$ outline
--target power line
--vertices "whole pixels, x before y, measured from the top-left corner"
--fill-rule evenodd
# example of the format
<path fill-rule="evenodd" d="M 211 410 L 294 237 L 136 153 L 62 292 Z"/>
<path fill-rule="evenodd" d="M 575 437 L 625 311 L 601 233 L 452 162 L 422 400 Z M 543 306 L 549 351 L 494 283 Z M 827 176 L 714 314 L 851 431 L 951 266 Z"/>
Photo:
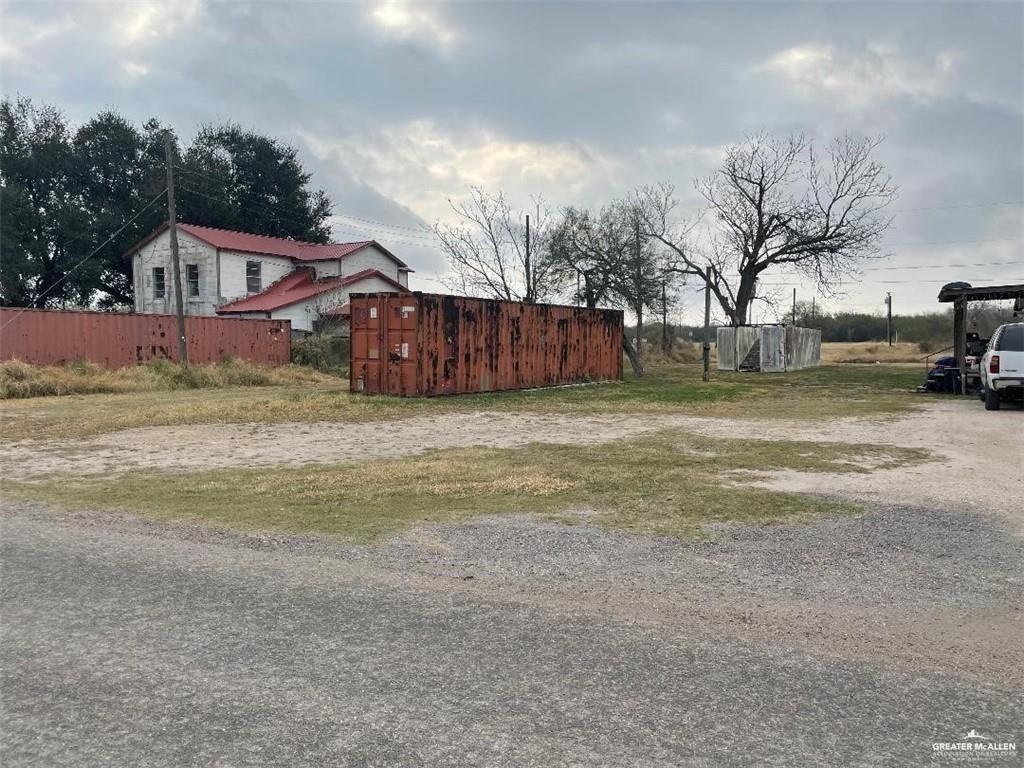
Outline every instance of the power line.
<path fill-rule="evenodd" d="M 1020 243 L 1024 238 L 1018 237 L 1009 237 L 1007 238 L 1000 238 L 969 240 L 922 241 L 916 242 L 890 243 L 881 243 L 878 247 L 882 248 L 905 247 L 930 246 L 939 245 L 957 245 L 1015 241 Z"/>
<path fill-rule="evenodd" d="M 248 205 L 226 200 L 223 198 L 200 191 L 186 184 L 181 184 L 179 180 L 180 188 L 190 194 L 194 194 L 216 202 L 235 207 L 260 215 L 265 215 L 256 206 L 272 211 L 279 220 L 299 226 L 307 226 L 309 222 L 303 222 L 280 214 L 278 208 L 268 204 L 252 201 Z M 400 244 L 421 247 L 429 247 L 428 242 L 414 242 L 389 235 L 381 236 L 381 239 L 386 239 L 389 244 Z M 352 231 L 348 228 L 353 225 L 347 224 L 343 225 L 336 225 L 336 229 Z M 357 236 L 363 234 L 358 232 L 353 233 Z"/>
<path fill-rule="evenodd" d="M 412 227 L 388 223 L 335 211 L 333 202 L 331 216 L 369 224 L 388 229 L 401 230 L 417 233 L 433 233 L 432 229 L 423 225 Z M 175 166 L 176 171 L 198 177 L 203 177 L 209 180 L 219 180 L 225 182 L 234 183 L 231 179 L 219 174 L 213 174 L 209 172 L 202 172 Z M 268 203 L 260 202 L 257 203 L 270 209 L 285 210 Z M 250 195 L 241 195 L 255 202 L 255 198 Z M 225 200 L 218 198 L 220 202 L 230 203 Z M 420 236 L 418 235 L 406 235 L 410 236 Z"/>
<path fill-rule="evenodd" d="M 168 191 L 164 189 L 152 199 L 141 209 L 125 222 L 101 244 L 86 256 L 75 264 L 59 278 L 48 288 L 36 297 L 37 302 L 46 296 L 97 254 L 102 249 L 111 242 L 132 223 L 136 220 L 161 198 Z M 24 308 L 6 322 L 0 329 L 5 328 L 29 308 Z"/>
<path fill-rule="evenodd" d="M 896 209 L 892 209 L 888 212 L 911 212 L 937 210 L 946 210 L 966 208 L 979 208 L 1018 205 L 1024 205 L 1024 200 L 1016 200 L 1014 201 L 999 201 L 984 203 L 973 203 L 955 204 L 940 206 L 932 206 Z"/>

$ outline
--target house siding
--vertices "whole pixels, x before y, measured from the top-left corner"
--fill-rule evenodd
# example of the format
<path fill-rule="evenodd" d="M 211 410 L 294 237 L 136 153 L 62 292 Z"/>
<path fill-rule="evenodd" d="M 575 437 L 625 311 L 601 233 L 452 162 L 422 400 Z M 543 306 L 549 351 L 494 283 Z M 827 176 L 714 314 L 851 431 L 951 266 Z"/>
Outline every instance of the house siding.
<path fill-rule="evenodd" d="M 291 260 L 285 257 L 237 252 L 222 250 L 220 254 L 221 266 L 220 270 L 221 282 L 219 303 L 223 304 L 249 295 L 246 290 L 246 261 L 261 261 L 261 290 L 266 290 L 270 285 L 293 271 L 296 266 Z"/>
<path fill-rule="evenodd" d="M 341 263 L 342 276 L 352 275 L 367 269 L 376 269 L 395 280 L 399 280 L 399 271 L 396 262 L 379 249 L 372 245 L 367 246 L 344 258 Z"/>
<path fill-rule="evenodd" d="M 370 277 L 359 281 L 351 285 L 329 291 L 307 300 L 274 310 L 271 314 L 271 319 L 290 320 L 293 331 L 312 331 L 321 309 L 336 308 L 348 302 L 350 293 L 389 292 L 395 292 L 394 286 L 378 278 Z"/>
<path fill-rule="evenodd" d="M 144 246 L 133 258 L 133 264 L 136 294 L 135 299 L 135 308 L 137 312 L 159 314 L 175 314 L 176 308 L 169 232 L 164 232 Z M 182 294 L 185 298 L 185 314 L 190 315 L 213 315 L 217 300 L 217 254 L 215 249 L 179 230 L 178 236 L 179 256 L 181 267 Z M 189 298 L 187 288 L 187 264 L 195 264 L 199 269 L 199 296 Z M 154 298 L 152 271 L 156 267 L 163 267 L 165 279 L 165 296 L 161 299 Z"/>
<path fill-rule="evenodd" d="M 348 276 L 367 270 L 376 270 L 408 287 L 408 273 L 399 270 L 398 264 L 379 247 L 368 245 L 343 258 L 312 262 L 297 262 L 287 257 L 218 249 L 179 229 L 178 234 L 182 285 L 186 315 L 216 315 L 216 307 L 247 296 L 246 261 L 257 260 L 261 263 L 261 292 L 299 267 L 314 268 L 317 279 Z M 132 255 L 135 312 L 153 314 L 174 314 L 176 310 L 169 231 L 163 231 Z M 291 320 L 293 331 L 311 331 L 319 308 L 339 306 L 347 302 L 350 292 L 393 292 L 395 286 L 377 278 L 365 278 L 359 282 L 273 312 L 271 318 Z M 199 297 L 187 297 L 187 264 L 195 264 L 199 270 Z M 165 296 L 161 299 L 153 298 L 153 267 L 163 267 L 165 277 Z M 246 313 L 237 316 L 268 317 L 266 312 Z"/>

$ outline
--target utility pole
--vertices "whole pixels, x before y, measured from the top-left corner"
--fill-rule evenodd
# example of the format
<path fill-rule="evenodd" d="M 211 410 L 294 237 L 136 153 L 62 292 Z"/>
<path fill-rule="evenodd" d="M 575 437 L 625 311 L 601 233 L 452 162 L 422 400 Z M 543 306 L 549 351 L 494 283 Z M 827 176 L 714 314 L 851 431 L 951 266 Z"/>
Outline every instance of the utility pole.
<path fill-rule="evenodd" d="M 533 303 L 534 299 L 533 293 L 534 293 L 531 283 L 531 264 L 530 241 L 530 217 L 528 213 L 526 216 L 526 235 L 525 252 L 524 269 L 526 285 L 526 294 L 525 299 L 527 303 Z"/>
<path fill-rule="evenodd" d="M 795 327 L 797 323 L 797 290 L 795 286 L 793 289 L 792 312 L 792 325 Z"/>
<path fill-rule="evenodd" d="M 637 304 L 636 307 L 637 321 L 636 330 L 636 351 L 638 359 L 642 361 L 642 323 L 644 296 L 640 237 L 639 222 L 638 218 L 634 218 L 635 256 L 635 287 Z"/>
<path fill-rule="evenodd" d="M 708 382 L 710 378 L 710 320 L 711 274 L 712 268 L 709 263 L 706 274 L 705 295 L 704 330 L 704 337 L 702 347 L 703 371 L 703 381 Z"/>
<path fill-rule="evenodd" d="M 887 341 L 889 346 L 892 346 L 893 342 L 892 337 L 892 301 L 891 292 L 887 292 L 886 300 L 885 301 L 887 308 Z"/>
<path fill-rule="evenodd" d="M 811 318 L 812 320 L 815 318 L 816 314 L 816 297 L 812 296 Z"/>
<path fill-rule="evenodd" d="M 177 316 L 179 362 L 184 366 L 188 365 L 185 321 L 178 239 L 177 239 L 172 145 L 170 131 L 164 133 L 169 230 Z"/>
<path fill-rule="evenodd" d="M 667 307 L 667 297 L 666 280 L 663 276 L 662 282 L 661 299 L 662 321 L 662 352 L 667 355 L 669 351 L 669 335 L 667 319 L 668 314 Z"/>

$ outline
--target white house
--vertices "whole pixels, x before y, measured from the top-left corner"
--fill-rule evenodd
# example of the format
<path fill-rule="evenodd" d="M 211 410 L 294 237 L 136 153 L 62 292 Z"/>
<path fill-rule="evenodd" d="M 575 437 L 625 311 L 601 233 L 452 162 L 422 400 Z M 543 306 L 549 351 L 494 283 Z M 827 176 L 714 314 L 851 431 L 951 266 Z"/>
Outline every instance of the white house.
<path fill-rule="evenodd" d="M 317 244 L 181 223 L 177 224 L 183 298 L 187 315 L 219 315 L 290 320 L 293 331 L 311 331 L 324 316 L 345 316 L 349 292 L 407 292 L 410 267 L 375 241 Z M 175 313 L 169 229 L 166 223 L 126 252 L 132 259 L 136 311 L 142 313 Z"/>

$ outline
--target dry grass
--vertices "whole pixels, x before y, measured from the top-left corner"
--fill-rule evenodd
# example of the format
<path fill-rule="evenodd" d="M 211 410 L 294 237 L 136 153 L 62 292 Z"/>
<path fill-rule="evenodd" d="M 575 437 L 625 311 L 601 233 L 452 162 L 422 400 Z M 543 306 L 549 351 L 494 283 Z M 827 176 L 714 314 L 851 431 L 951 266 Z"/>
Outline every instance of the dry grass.
<path fill-rule="evenodd" d="M 783 468 L 814 472 L 860 472 L 926 460 L 926 451 L 877 446 L 708 438 L 675 431 L 601 446 L 537 445 L 514 449 L 475 448 L 446 450 L 409 458 L 368 462 L 354 465 L 248 470 L 220 470 L 186 474 L 132 473 L 115 478 L 55 479 L 50 481 L 5 484 L 5 493 L 70 508 L 123 510 L 165 520 L 181 520 L 248 529 L 336 535 L 358 541 L 373 541 L 423 522 L 456 522 L 484 514 L 539 514 L 572 523 L 581 509 L 588 512 L 587 519 L 608 528 L 683 537 L 708 535 L 708 524 L 727 522 L 763 524 L 858 511 L 856 506 L 824 499 L 736 485 L 736 471 L 762 473 Z"/>
<path fill-rule="evenodd" d="M 700 365 L 654 365 L 647 376 L 638 380 L 628 375 L 623 382 L 587 386 L 426 399 L 375 397 L 349 394 L 346 381 L 324 375 L 314 384 L 256 387 L 231 387 L 197 390 L 157 391 L 0 401 L 1 431 L 5 439 L 60 439 L 91 436 L 135 427 L 225 423 L 342 422 L 399 419 L 407 416 L 458 411 L 523 411 L 560 414 L 671 413 L 742 418 L 826 419 L 848 416 L 878 416 L 906 411 L 923 400 L 912 392 L 921 377 L 919 370 L 894 366 L 831 366 L 783 374 L 752 374 L 713 371 L 711 382 L 702 383 Z"/>
<path fill-rule="evenodd" d="M 72 363 L 60 366 L 35 366 L 16 360 L 0 361 L 0 399 L 12 399 L 90 394 L 118 394 L 186 389 L 331 383 L 339 380 L 300 366 L 269 367 L 230 359 L 218 364 L 196 365 L 185 368 L 163 359 L 143 365 L 112 370 L 87 362 Z"/>
<path fill-rule="evenodd" d="M 922 352 L 918 344 L 906 342 L 896 343 L 890 346 L 884 342 L 869 342 L 847 343 L 830 342 L 822 344 L 822 364 L 835 364 L 916 363 L 923 367 L 925 363 L 922 359 L 926 353 Z"/>

